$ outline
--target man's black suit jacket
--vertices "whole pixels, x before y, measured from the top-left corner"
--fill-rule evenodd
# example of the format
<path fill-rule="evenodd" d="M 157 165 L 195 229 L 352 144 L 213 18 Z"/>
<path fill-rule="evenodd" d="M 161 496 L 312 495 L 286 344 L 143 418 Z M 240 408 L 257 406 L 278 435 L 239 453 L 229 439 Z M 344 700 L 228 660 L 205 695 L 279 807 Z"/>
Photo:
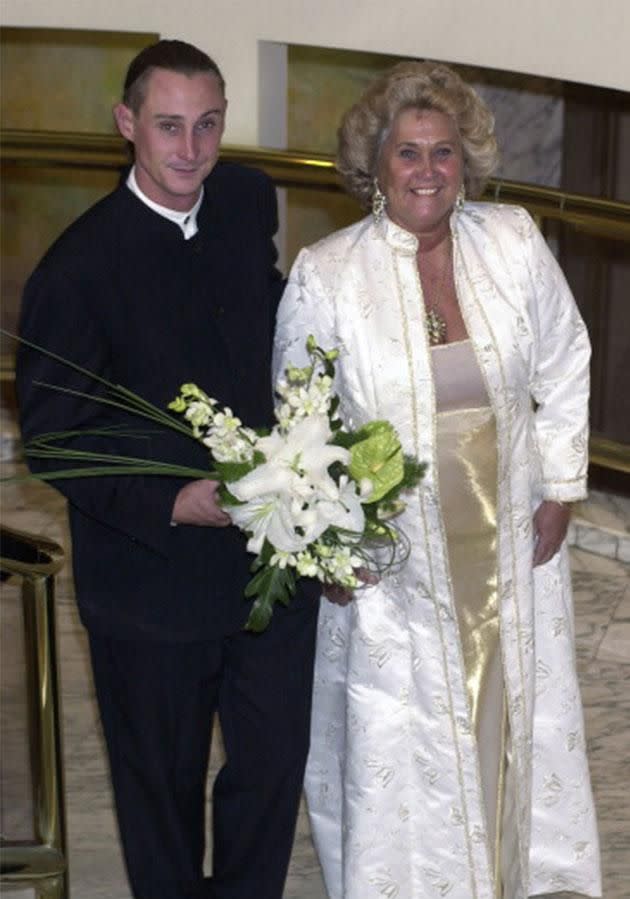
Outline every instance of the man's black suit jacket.
<path fill-rule="evenodd" d="M 275 311 L 282 284 L 272 240 L 277 217 L 274 187 L 262 172 L 219 162 L 207 180 L 195 238 L 185 241 L 180 228 L 146 207 L 124 184 L 89 210 L 55 242 L 28 282 L 23 301 L 21 335 L 165 408 L 184 382 L 194 382 L 233 410 L 249 427 L 271 423 L 270 359 Z M 242 626 L 249 606 L 242 596 L 252 559 L 237 528 L 170 527 L 170 516 L 177 491 L 185 482 L 168 477 L 132 477 L 67 479 L 54 482 L 69 500 L 75 582 L 82 621 L 93 632 L 125 638 L 192 640 L 212 637 Z M 127 420 L 118 410 L 35 385 L 36 380 L 94 392 L 96 386 L 45 356 L 21 346 L 18 354 L 17 383 L 24 440 L 42 432 L 124 425 L 145 432 L 133 438 L 111 437 L 106 451 L 209 468 L 207 451 L 193 441 L 145 422 Z M 104 441 L 84 434 L 77 444 L 100 448 Z M 32 460 L 32 467 L 41 470 L 43 463 Z"/>

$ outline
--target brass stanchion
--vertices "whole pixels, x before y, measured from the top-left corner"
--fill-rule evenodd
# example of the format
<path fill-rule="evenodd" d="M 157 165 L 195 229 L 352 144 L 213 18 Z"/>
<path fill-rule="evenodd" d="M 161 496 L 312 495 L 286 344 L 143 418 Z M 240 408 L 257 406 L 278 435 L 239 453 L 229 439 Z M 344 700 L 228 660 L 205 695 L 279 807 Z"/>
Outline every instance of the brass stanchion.
<path fill-rule="evenodd" d="M 35 814 L 35 841 L 21 843 L 5 840 L 0 845 L 0 884 L 34 888 L 38 899 L 69 899 L 69 889 L 63 770 L 60 696 L 59 692 L 55 616 L 55 576 L 63 564 L 64 554 L 59 546 L 51 541 L 2 527 L 0 531 L 0 569 L 4 576 L 20 577 L 26 654 L 30 748 Z"/>

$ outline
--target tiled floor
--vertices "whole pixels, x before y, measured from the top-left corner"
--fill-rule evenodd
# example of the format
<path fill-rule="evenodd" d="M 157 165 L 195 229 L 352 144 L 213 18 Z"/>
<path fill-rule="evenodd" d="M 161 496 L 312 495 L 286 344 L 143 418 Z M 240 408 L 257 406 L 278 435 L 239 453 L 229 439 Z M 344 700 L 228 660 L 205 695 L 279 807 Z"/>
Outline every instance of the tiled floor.
<path fill-rule="evenodd" d="M 608 899 L 630 898 L 630 628 L 630 569 L 619 557 L 607 558 L 576 547 L 572 551 L 576 606 L 577 650 L 585 708 L 591 768 L 599 815 L 604 871 L 604 896 Z M 58 581 L 58 620 L 64 711 L 66 778 L 69 823 L 72 899 L 129 899 L 114 823 L 103 747 L 94 702 L 84 634 L 78 621 L 72 597 L 68 565 Z M 30 484 L 5 487 L 3 502 L 3 523 L 15 528 L 52 537 L 67 545 L 62 502 L 54 491 L 42 485 Z M 310 839 L 307 818 L 302 808 L 285 899 L 325 899 L 325 892 Z M 218 745 L 213 748 L 212 770 L 216 770 L 221 751 Z M 607 518 L 605 526 L 614 531 L 620 522 Z M 614 514 L 626 514 L 624 508 Z"/>

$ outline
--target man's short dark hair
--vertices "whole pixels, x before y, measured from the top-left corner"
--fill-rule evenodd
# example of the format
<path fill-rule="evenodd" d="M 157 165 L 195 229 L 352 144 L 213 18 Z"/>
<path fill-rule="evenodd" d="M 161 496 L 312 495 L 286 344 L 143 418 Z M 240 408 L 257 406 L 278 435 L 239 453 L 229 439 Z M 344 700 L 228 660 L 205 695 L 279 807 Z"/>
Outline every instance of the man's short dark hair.
<path fill-rule="evenodd" d="M 153 69 L 160 68 L 190 76 L 200 73 L 210 73 L 218 79 L 222 92 L 225 92 L 225 82 L 217 64 L 206 54 L 193 45 L 177 40 L 161 40 L 156 43 L 144 48 L 130 63 L 124 83 L 123 102 L 137 115 L 144 100 L 146 83 Z"/>

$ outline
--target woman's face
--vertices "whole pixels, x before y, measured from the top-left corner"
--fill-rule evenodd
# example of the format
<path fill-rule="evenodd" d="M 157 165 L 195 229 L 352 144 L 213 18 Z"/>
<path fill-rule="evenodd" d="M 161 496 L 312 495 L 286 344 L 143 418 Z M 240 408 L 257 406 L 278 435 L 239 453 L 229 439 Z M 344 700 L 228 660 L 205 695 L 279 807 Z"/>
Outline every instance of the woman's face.
<path fill-rule="evenodd" d="M 419 236 L 436 234 L 443 229 L 448 229 L 448 220 L 463 180 L 463 155 L 461 142 L 457 126 L 451 117 L 439 111 L 410 108 L 401 111 L 394 120 L 391 131 L 382 148 L 377 170 L 379 186 L 387 199 L 387 211 L 390 218 L 401 227 Z"/>

